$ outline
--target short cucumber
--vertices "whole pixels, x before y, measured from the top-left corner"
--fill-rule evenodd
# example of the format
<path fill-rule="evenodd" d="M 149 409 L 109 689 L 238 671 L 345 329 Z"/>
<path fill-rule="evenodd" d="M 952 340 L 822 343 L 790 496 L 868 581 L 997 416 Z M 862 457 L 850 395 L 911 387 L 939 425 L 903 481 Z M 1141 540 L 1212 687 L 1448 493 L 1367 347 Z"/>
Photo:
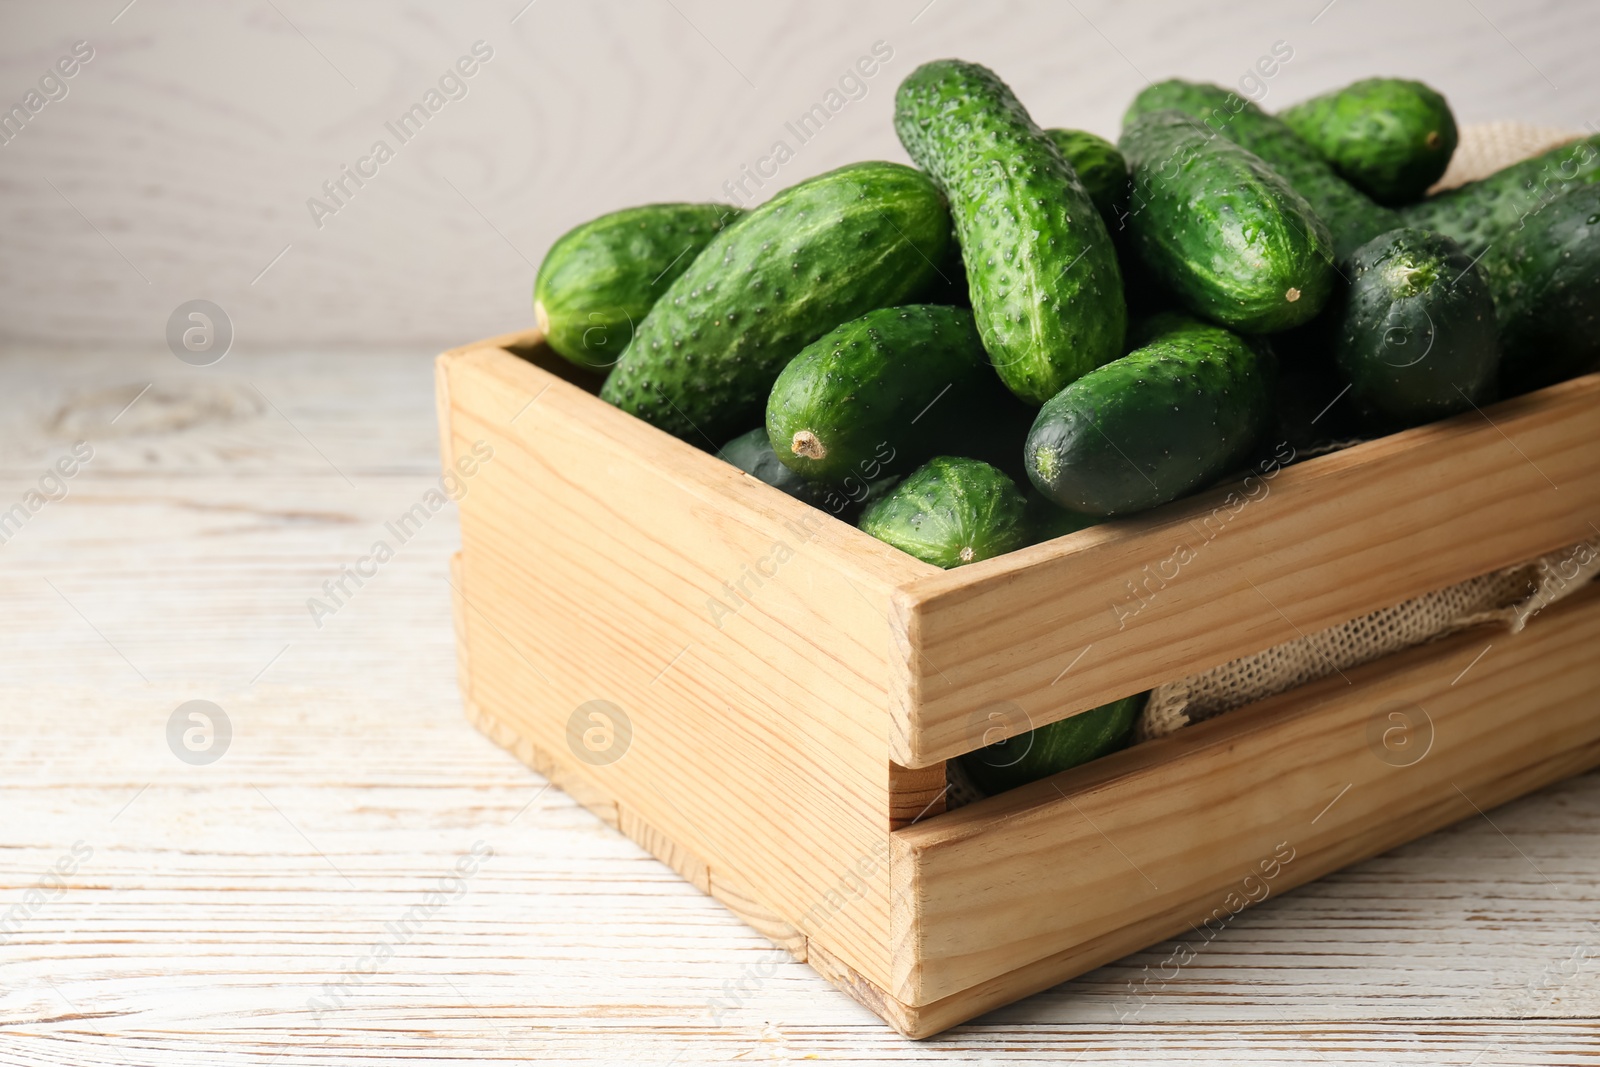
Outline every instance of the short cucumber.
<path fill-rule="evenodd" d="M 552 349 L 578 366 L 601 370 L 609 369 L 618 359 L 639 324 L 657 300 L 719 231 L 743 214 L 738 208 L 719 204 L 667 203 L 648 205 L 609 213 L 569 230 L 552 245 L 539 269 L 534 288 L 534 310 L 538 326 Z"/>
<path fill-rule="evenodd" d="M 822 500 L 827 488 L 809 481 L 782 463 L 770 445 L 765 429 L 758 427 L 727 442 L 716 454 L 719 458 L 789 495 L 808 503 L 817 504 Z"/>
<path fill-rule="evenodd" d="M 1382 205 L 1398 205 L 1417 201 L 1442 176 L 1458 143 L 1458 132 L 1451 110 L 1443 96 L 1422 82 L 1392 78 L 1369 78 L 1282 110 L 1280 117 L 1291 129 L 1316 150 L 1348 181 Z"/>
<path fill-rule="evenodd" d="M 874 308 L 899 304 L 928 287 L 951 239 L 951 221 L 942 195 L 926 175 L 898 163 L 870 162 L 841 167 L 782 191 L 718 234 L 646 315 L 600 393 L 602 398 L 674 435 L 710 444 L 761 420 L 766 397 L 779 372 L 797 352 L 829 330 Z"/>
<path fill-rule="evenodd" d="M 1210 131 L 1238 144 L 1260 158 L 1305 198 L 1333 235 L 1335 254 L 1341 259 L 1372 237 L 1402 225 L 1393 211 L 1376 203 L 1336 173 L 1325 159 L 1282 121 L 1229 90 L 1217 86 L 1174 79 L 1151 85 L 1137 95 L 1123 120 L 1125 128 L 1140 115 L 1157 110 L 1176 109 L 1205 126 Z"/>
<path fill-rule="evenodd" d="M 1504 395 L 1514 395 L 1600 369 L 1600 183 L 1571 190 L 1529 218 L 1523 227 L 1508 234 L 1479 261 L 1494 294 L 1504 353 L 1500 379 Z"/>
<path fill-rule="evenodd" d="M 1593 134 L 1504 168 L 1489 177 L 1438 194 L 1401 210 L 1405 225 L 1440 232 L 1456 240 L 1471 258 L 1482 255 L 1492 244 L 1521 226 L 1566 192 L 1600 181 L 1600 134 Z"/>
<path fill-rule="evenodd" d="M 866 510 L 858 524 L 863 531 L 927 563 L 949 569 L 1003 554 L 1029 543 L 1025 499 L 1014 483 L 998 469 L 979 460 L 942 456 L 930 460 Z"/>
<path fill-rule="evenodd" d="M 1020 398 L 1037 405 L 1083 374 L 1120 353 L 1126 317 L 1121 279 L 1111 238 L 1092 200 L 1051 139 L 1036 125 L 1006 85 L 988 68 L 954 59 L 925 63 L 904 80 L 896 95 L 895 127 L 910 157 L 933 176 L 949 197 L 968 277 L 972 308 L 986 349 L 1005 384 Z"/>
<path fill-rule="evenodd" d="M 1027 440 L 1024 456 L 1030 479 L 1043 495 L 1069 510 L 1096 516 L 1123 515 L 1163 504 L 1210 483 L 1239 465 L 1270 421 L 1272 372 L 1266 358 L 1237 336 L 1217 327 L 1192 327 L 1169 333 L 1075 382 L 1042 407 Z"/>
<path fill-rule="evenodd" d="M 1011 737 L 959 757 L 961 765 L 975 784 L 990 796 L 1105 756 L 1128 746 L 1132 741 L 1135 723 L 1146 702 L 1147 693 L 1119 700 Z"/>
<path fill-rule="evenodd" d="M 1329 232 L 1304 198 L 1254 155 L 1230 141 L 1214 138 L 1187 116 L 1177 112 L 1155 112 L 1142 116 L 1124 131 L 1121 145 L 1135 176 L 1129 220 L 1132 244 L 1141 261 L 1188 309 L 1210 320 L 1252 333 L 1290 328 L 1315 316 L 1331 294 L 1335 278 Z"/>
<path fill-rule="evenodd" d="M 875 310 L 840 326 L 800 351 L 779 376 L 767 401 L 766 426 L 775 455 L 792 470 L 812 481 L 838 483 L 881 463 L 892 462 L 904 473 L 935 454 L 960 448 L 975 432 L 974 423 L 993 419 L 1008 397 L 989 363 L 970 310 L 945 306 L 916 305 Z"/>
<path fill-rule="evenodd" d="M 759 427 L 731 440 L 717 452 L 719 458 L 789 495 L 846 522 L 854 523 L 863 507 L 884 495 L 902 479 L 881 473 L 874 464 L 866 466 L 859 478 L 847 480 L 837 487 L 809 481 L 791 470 L 781 462 L 771 447 L 764 427 Z"/>
<path fill-rule="evenodd" d="M 1100 214 L 1108 232 L 1115 236 L 1126 210 L 1129 185 L 1129 177 L 1125 159 L 1115 145 L 1105 139 L 1087 131 L 1057 128 L 1043 131 L 1055 144 L 1066 161 L 1072 168 Z"/>
<path fill-rule="evenodd" d="M 1493 386 L 1500 357 L 1493 298 L 1470 258 L 1449 238 L 1427 230 L 1401 229 L 1379 236 L 1356 250 L 1349 262 L 1350 284 L 1334 346 L 1335 362 L 1351 386 L 1351 397 L 1358 409 L 1385 428 L 1428 421 L 1471 408 Z"/>

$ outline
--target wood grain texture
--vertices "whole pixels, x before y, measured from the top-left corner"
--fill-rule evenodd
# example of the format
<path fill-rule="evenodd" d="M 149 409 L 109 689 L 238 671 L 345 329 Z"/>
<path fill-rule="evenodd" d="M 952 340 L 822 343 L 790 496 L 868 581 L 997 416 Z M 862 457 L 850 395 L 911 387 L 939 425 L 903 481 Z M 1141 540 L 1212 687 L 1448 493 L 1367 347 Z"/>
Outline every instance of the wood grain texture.
<path fill-rule="evenodd" d="M 494 449 L 461 504 L 472 695 L 485 717 L 545 754 L 561 784 L 576 778 L 666 837 L 639 838 L 665 859 L 681 848 L 696 868 L 720 869 L 809 939 L 827 944 L 875 982 L 889 980 L 887 832 L 895 819 L 887 752 L 887 613 L 890 591 L 932 569 L 615 410 L 532 364 L 494 347 L 441 356 L 449 382 L 452 456 L 467 457 L 479 441 Z M 572 723 L 597 701 L 607 702 L 604 714 L 632 726 L 592 759 L 580 749 Z"/>
<path fill-rule="evenodd" d="M 445 564 L 460 542 L 454 517 L 443 511 L 319 631 L 310 624 L 304 601 L 439 478 L 429 355 L 242 352 L 205 371 L 179 365 L 168 353 L 62 355 L 35 348 L 0 355 L 0 494 L 13 501 L 80 437 L 95 445 L 95 459 L 0 552 L 0 728 L 0 915 L 82 839 L 95 854 L 0 947 L 0 1062 L 10 1067 L 312 1067 L 533 1062 L 556 1065 L 818 1061 L 840 1064 L 1049 1061 L 1115 1065 L 1327 1062 L 1418 1066 L 1600 1063 L 1600 774 L 1574 778 L 1247 910 L 1173 979 L 1159 976 L 1175 943 L 1140 952 L 917 1045 L 908 1042 L 463 722 Z M 432 915 L 335 1009 L 316 1016 L 305 1002 L 343 974 L 480 839 L 495 850 L 463 895 Z M 170 711 L 195 696 L 219 702 L 237 727 L 231 750 L 209 768 L 179 763 L 163 739 Z M 143 671 L 143 681 L 83 617 Z"/>
<path fill-rule="evenodd" d="M 560 232 L 603 212 L 650 201 L 719 199 L 783 139 L 795 153 L 776 178 L 747 191 L 763 200 L 774 188 L 859 159 L 905 159 L 890 127 L 893 85 L 921 61 L 957 54 L 989 64 L 1005 76 L 1040 121 L 1115 135 L 1122 110 L 1146 81 L 1181 75 L 1235 86 L 1279 40 L 1295 54 L 1255 91 L 1269 109 L 1378 73 L 1420 78 L 1444 91 L 1463 123 L 1511 119 L 1568 130 L 1600 115 L 1600 89 L 1588 72 L 1595 35 L 1587 6 L 1560 0 L 1388 3 L 1379 0 L 1114 3 L 1110 0 L 912 0 L 781 3 L 471 0 L 450 3 L 284 0 L 231 4 L 75 1 L 8 5 L 0 57 L 0 101 L 13 104 L 76 39 L 91 42 L 96 56 L 0 155 L 2 335 L 65 344 L 161 347 L 166 316 L 182 301 L 206 296 L 233 317 L 241 354 L 277 345 L 333 342 L 427 354 L 526 321 L 535 267 Z M 459 99 L 450 101 L 320 228 L 306 204 L 371 146 L 478 39 L 496 50 Z M 785 127 L 818 102 L 878 39 L 894 49 L 893 59 L 803 144 Z"/>
<path fill-rule="evenodd" d="M 915 1005 L 937 1004 L 912 1032 L 927 1033 L 1110 960 L 1155 940 L 1191 931 L 1199 943 L 1222 931 L 1242 907 L 1600 762 L 1600 665 L 1592 654 L 1600 635 L 1600 590 L 1589 590 L 1541 616 L 1520 635 L 1475 631 L 1399 654 L 986 801 L 894 834 L 896 896 L 912 902 L 912 914 L 896 930 L 910 942 L 897 944 L 896 997 Z M 1474 651 L 1497 643 L 1497 654 L 1463 672 Z"/>
<path fill-rule="evenodd" d="M 1594 536 L 1600 516 L 1600 374 L 1309 460 L 1135 516 L 953 571 L 931 575 L 901 592 L 894 618 L 904 629 L 904 689 L 895 692 L 891 756 L 910 768 L 948 759 L 994 738 L 1038 726 Z"/>
<path fill-rule="evenodd" d="M 1544 616 L 1464 685 L 1453 661 L 1484 632 L 1411 650 L 1067 773 L 943 815 L 943 761 L 918 769 L 892 762 L 893 686 L 923 664 L 948 679 L 928 653 L 928 616 L 944 621 L 974 600 L 985 608 L 944 657 L 984 655 L 982 643 L 1027 646 L 1046 626 L 1018 626 L 1040 603 L 1078 611 L 1098 559 L 1148 553 L 1180 524 L 1221 535 L 1244 507 L 1278 498 L 1277 526 L 1220 555 L 1224 585 L 1264 555 L 1299 583 L 1295 608 L 1328 596 L 1405 597 L 1418 569 L 1426 591 L 1477 573 L 1489 551 L 1517 561 L 1577 538 L 1578 517 L 1600 506 L 1594 429 L 1600 374 L 1475 413 L 1484 426 L 1439 423 L 1262 475 L 1237 508 L 1207 498 L 1035 547 L 1019 565 L 997 560 L 940 573 L 799 505 L 723 463 L 602 403 L 529 332 L 442 355 L 451 463 L 460 468 L 492 440 L 497 466 L 463 502 L 467 632 L 470 718 L 698 885 L 713 886 L 719 869 L 747 888 L 730 895 L 780 944 L 907 1036 L 923 1038 L 1195 925 L 1195 914 L 1217 934 L 1248 904 L 1457 820 L 1469 788 L 1495 804 L 1600 763 L 1599 671 L 1590 653 L 1600 634 L 1600 591 Z M 1439 511 L 1465 518 L 1517 494 L 1498 447 L 1503 442 L 1545 481 L 1506 545 L 1462 539 Z M 602 760 L 581 752 L 574 729 L 600 677 L 623 704 L 601 706 L 651 742 Z M 1170 626 L 1167 644 L 1189 652 L 1233 621 L 1204 600 Z M 1362 798 L 1297 843 L 1281 835 L 1283 812 L 1336 802 L 1359 784 Z M 664 648 L 691 639 L 660 671 L 634 648 L 642 640 Z M 1192 670 L 1195 660 L 1172 651 L 1153 669 L 1159 682 Z M 1117 841 L 1160 864 L 1165 891 Z M 1320 544 L 1305 535 L 1337 513 L 1345 522 Z M 650 690 L 671 670 L 683 688 Z M 724 626 L 738 610 L 759 628 Z M 1151 599 L 1179 583 L 1168 574 Z M 809 671 L 785 665 L 797 652 Z"/>

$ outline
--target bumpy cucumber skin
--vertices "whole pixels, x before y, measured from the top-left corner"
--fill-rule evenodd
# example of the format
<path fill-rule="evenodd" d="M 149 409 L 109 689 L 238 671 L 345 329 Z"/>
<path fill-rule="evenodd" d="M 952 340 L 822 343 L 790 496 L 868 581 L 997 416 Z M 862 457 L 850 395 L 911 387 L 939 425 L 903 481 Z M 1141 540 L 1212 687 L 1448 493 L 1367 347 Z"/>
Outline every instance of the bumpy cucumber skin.
<path fill-rule="evenodd" d="M 1088 131 L 1056 128 L 1043 131 L 1055 144 L 1065 160 L 1072 168 L 1100 214 L 1109 232 L 1114 236 L 1126 211 L 1129 183 L 1126 161 L 1114 144 Z"/>
<path fill-rule="evenodd" d="M 670 203 L 649 205 L 612 212 L 571 229 L 553 244 L 539 268 L 533 295 L 536 318 L 550 348 L 577 366 L 604 371 L 613 366 L 652 306 L 720 230 L 740 218 L 740 209 L 722 204 Z"/>
<path fill-rule="evenodd" d="M 1469 258 L 1452 239 L 1430 231 L 1402 229 L 1378 237 L 1355 251 L 1349 263 L 1350 287 L 1342 309 L 1334 353 L 1339 370 L 1351 384 L 1351 399 L 1374 422 L 1389 428 L 1433 420 L 1468 409 L 1493 387 L 1500 357 L 1493 300 L 1488 287 Z"/>
<path fill-rule="evenodd" d="M 1215 480 L 1240 464 L 1270 421 L 1272 374 L 1266 358 L 1233 333 L 1214 327 L 1196 327 L 1174 331 L 1076 381 L 1042 408 L 1027 439 L 1024 453 L 1030 479 L 1042 494 L 1067 509 L 1093 516 L 1123 515 L 1163 504 Z"/>
<path fill-rule="evenodd" d="M 1122 283 L 1111 239 L 1095 205 L 1053 141 L 1036 125 L 1008 88 L 987 68 L 953 59 L 925 63 L 903 81 L 896 95 L 895 130 L 912 159 L 931 174 L 949 196 L 968 277 L 971 302 L 983 341 L 1002 380 L 1020 398 L 1038 405 L 1084 373 L 1120 354 L 1126 322 Z"/>
<path fill-rule="evenodd" d="M 970 310 L 945 306 L 916 305 L 872 311 L 836 328 L 803 349 L 779 375 L 767 402 L 766 426 L 773 451 L 786 466 L 809 480 L 836 484 L 883 460 L 886 448 L 901 471 L 910 469 L 939 451 L 949 451 L 974 419 L 990 419 L 1003 388 L 989 364 Z"/>
<path fill-rule="evenodd" d="M 1260 159 L 1229 141 L 1213 138 L 1187 116 L 1176 112 L 1154 112 L 1141 117 L 1124 131 L 1121 146 L 1135 174 L 1129 221 L 1133 246 L 1141 261 L 1188 309 L 1213 321 L 1252 333 L 1288 329 L 1315 316 L 1332 293 L 1335 277 L 1329 232 L 1306 201 Z"/>
<path fill-rule="evenodd" d="M 1134 726 L 1149 694 L 1139 694 L 1051 723 L 963 755 L 959 760 L 971 780 L 990 796 L 1091 761 L 1128 746 L 1132 741 Z"/>
<path fill-rule="evenodd" d="M 1406 226 L 1434 230 L 1455 239 L 1472 258 L 1484 254 L 1494 243 L 1531 220 L 1556 199 L 1576 189 L 1600 181 L 1600 134 L 1593 134 L 1505 168 L 1488 177 L 1438 194 L 1401 210 Z"/>
<path fill-rule="evenodd" d="M 1494 295 L 1504 351 L 1500 379 L 1503 395 L 1515 395 L 1600 369 L 1600 185 L 1588 185 L 1568 192 L 1530 218 L 1522 229 L 1511 232 L 1479 261 Z"/>
<path fill-rule="evenodd" d="M 930 460 L 866 510 L 858 525 L 863 531 L 927 563 L 949 569 L 1003 554 L 1029 543 L 1025 499 L 1014 483 L 999 469 L 977 460 L 943 455 Z"/>
<path fill-rule="evenodd" d="M 602 389 L 601 398 L 678 437 L 711 443 L 761 420 L 766 397 L 779 372 L 798 351 L 835 326 L 877 307 L 896 305 L 927 288 L 947 250 L 952 227 L 943 196 L 927 176 L 898 163 L 870 162 L 841 167 L 782 191 L 718 234 L 647 314 Z"/>
<path fill-rule="evenodd" d="M 1394 206 L 1418 201 L 1443 174 L 1458 143 L 1458 130 L 1445 97 L 1423 83 L 1402 79 L 1371 77 L 1280 111 L 1280 118 L 1306 142 L 1323 155 L 1339 174 L 1379 204 Z"/>
<path fill-rule="evenodd" d="M 1403 224 L 1393 210 L 1376 203 L 1336 173 L 1328 162 L 1280 119 L 1230 91 L 1217 86 L 1174 79 L 1154 84 L 1139 93 L 1123 118 L 1125 129 L 1141 116 L 1159 110 L 1176 109 L 1206 126 L 1208 130 L 1237 144 L 1259 157 L 1304 197 L 1332 233 L 1336 257 L 1342 259 L 1366 241 Z"/>

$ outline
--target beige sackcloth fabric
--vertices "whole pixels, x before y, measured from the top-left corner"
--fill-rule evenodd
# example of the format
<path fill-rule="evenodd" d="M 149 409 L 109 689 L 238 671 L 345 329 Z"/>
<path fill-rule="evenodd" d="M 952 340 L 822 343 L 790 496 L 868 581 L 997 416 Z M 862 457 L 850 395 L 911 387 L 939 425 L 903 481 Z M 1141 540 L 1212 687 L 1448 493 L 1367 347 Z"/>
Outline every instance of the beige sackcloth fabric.
<path fill-rule="evenodd" d="M 1154 689 L 1136 727 L 1136 742 L 1168 735 L 1183 727 L 1369 661 L 1478 625 L 1499 624 L 1516 634 L 1538 610 L 1574 592 L 1600 573 L 1600 537 L 1528 562 L 1448 587 Z M 1507 165 L 1572 140 L 1577 134 L 1515 123 L 1493 123 L 1464 128 L 1448 170 L 1434 190 L 1448 188 L 1486 176 Z M 957 807 L 983 796 L 954 759 L 947 764 L 947 807 Z"/>

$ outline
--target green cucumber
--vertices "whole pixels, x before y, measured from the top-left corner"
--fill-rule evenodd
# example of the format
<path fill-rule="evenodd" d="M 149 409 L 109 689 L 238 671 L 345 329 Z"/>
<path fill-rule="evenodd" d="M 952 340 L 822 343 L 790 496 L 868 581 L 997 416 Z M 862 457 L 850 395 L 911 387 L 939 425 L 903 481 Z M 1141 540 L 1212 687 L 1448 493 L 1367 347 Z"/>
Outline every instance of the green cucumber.
<path fill-rule="evenodd" d="M 1456 240 L 1470 256 L 1479 257 L 1498 240 L 1517 229 L 1565 193 L 1600 180 L 1600 134 L 1593 134 L 1507 167 L 1486 178 L 1438 194 L 1402 210 L 1405 225 L 1438 231 Z"/>
<path fill-rule="evenodd" d="M 1188 309 L 1212 321 L 1250 332 L 1267 332 L 1296 326 L 1316 315 L 1332 293 L 1335 276 L 1329 232 L 1302 196 L 1258 158 L 1230 141 L 1214 138 L 1186 115 L 1176 112 L 1153 112 L 1140 117 L 1123 132 L 1121 146 L 1133 170 L 1134 186 L 1129 220 L 1132 244 L 1141 261 Z"/>
<path fill-rule="evenodd" d="M 862 508 L 886 494 L 901 480 L 900 476 L 881 475 L 875 467 L 868 467 L 859 479 L 848 479 L 838 487 L 809 481 L 783 464 L 771 448 L 765 427 L 758 427 L 729 441 L 716 453 L 719 458 L 794 498 L 853 524 Z"/>
<path fill-rule="evenodd" d="M 1042 407 L 1027 440 L 1024 456 L 1030 479 L 1043 495 L 1061 506 L 1087 515 L 1110 516 L 1139 511 L 1171 501 L 1228 473 L 1242 462 L 1270 421 L 1272 372 L 1268 359 L 1234 334 L 1216 327 L 1192 327 L 1172 332 L 1078 380 Z"/>
<path fill-rule="evenodd" d="M 1515 395 L 1600 369 L 1600 183 L 1572 190 L 1538 212 L 1522 228 L 1507 235 L 1479 262 L 1494 294 L 1504 353 L 1500 379 L 1504 395 Z"/>
<path fill-rule="evenodd" d="M 870 162 L 841 167 L 782 191 L 718 234 L 646 315 L 602 389 L 601 398 L 678 437 L 720 440 L 761 419 L 766 397 L 779 372 L 797 352 L 829 330 L 874 308 L 897 305 L 929 286 L 950 242 L 951 222 L 943 197 L 928 176 L 898 163 Z"/>
<path fill-rule="evenodd" d="M 866 510 L 858 525 L 863 531 L 929 564 L 948 569 L 1004 554 L 1028 543 L 1025 499 L 1014 483 L 999 469 L 977 460 L 945 456 L 930 460 Z"/>
<path fill-rule="evenodd" d="M 1095 134 L 1079 130 L 1052 128 L 1043 131 L 1055 144 L 1067 163 L 1071 166 L 1113 237 L 1120 227 L 1122 218 L 1126 212 L 1129 182 L 1125 159 L 1114 144 Z"/>
<path fill-rule="evenodd" d="M 1382 235 L 1357 249 L 1349 261 L 1350 281 L 1334 346 L 1335 363 L 1351 385 L 1351 397 L 1357 409 L 1384 427 L 1417 424 L 1472 408 L 1493 387 L 1500 358 L 1493 300 L 1487 285 L 1458 243 L 1438 233 L 1414 229 L 1402 229 Z"/>
<path fill-rule="evenodd" d="M 738 208 L 719 204 L 668 203 L 642 206 L 609 213 L 569 230 L 552 245 L 539 268 L 533 292 L 535 318 L 550 348 L 580 367 L 603 370 L 613 366 L 652 306 L 718 232 L 743 214 Z"/>
<path fill-rule="evenodd" d="M 960 756 L 961 765 L 973 782 L 990 796 L 1097 759 L 1130 745 L 1137 717 L 1145 705 L 1147 693 L 1125 698 L 1011 737 Z"/>
<path fill-rule="evenodd" d="M 1311 205 L 1333 236 L 1336 256 L 1341 259 L 1371 238 L 1403 224 L 1392 210 L 1376 203 L 1337 174 L 1326 160 L 1280 119 L 1230 91 L 1217 86 L 1174 79 L 1149 86 L 1138 94 L 1123 120 L 1125 128 L 1145 113 L 1168 109 L 1179 110 L 1207 128 L 1256 155 L 1283 178 Z"/>
<path fill-rule="evenodd" d="M 962 448 L 979 424 L 997 417 L 1009 398 L 990 365 L 970 311 L 947 306 L 915 305 L 874 311 L 836 328 L 801 351 L 780 374 L 767 401 L 766 426 L 772 448 L 783 463 L 806 479 L 835 484 L 891 461 L 907 471 L 933 455 Z"/>
<path fill-rule="evenodd" d="M 759 480 L 797 499 L 820 506 L 827 488 L 809 481 L 782 463 L 770 445 L 765 429 L 758 427 L 727 442 L 717 453 L 717 457 L 750 474 Z"/>
<path fill-rule="evenodd" d="M 1032 120 L 1010 90 L 988 68 L 954 60 L 939 60 L 919 67 L 898 87 L 895 128 L 910 157 L 931 174 L 948 195 L 967 272 L 971 302 L 981 336 L 1001 379 L 1019 398 L 1038 405 L 1083 374 L 1120 354 L 1126 322 L 1122 283 L 1111 238 L 1091 198 L 1052 140 Z"/>
<path fill-rule="evenodd" d="M 1397 205 L 1418 201 L 1445 171 L 1458 142 L 1458 130 L 1445 97 L 1421 82 L 1391 78 L 1368 78 L 1285 109 L 1279 117 L 1307 143 L 1317 150 L 1339 174 L 1380 204 Z"/>

